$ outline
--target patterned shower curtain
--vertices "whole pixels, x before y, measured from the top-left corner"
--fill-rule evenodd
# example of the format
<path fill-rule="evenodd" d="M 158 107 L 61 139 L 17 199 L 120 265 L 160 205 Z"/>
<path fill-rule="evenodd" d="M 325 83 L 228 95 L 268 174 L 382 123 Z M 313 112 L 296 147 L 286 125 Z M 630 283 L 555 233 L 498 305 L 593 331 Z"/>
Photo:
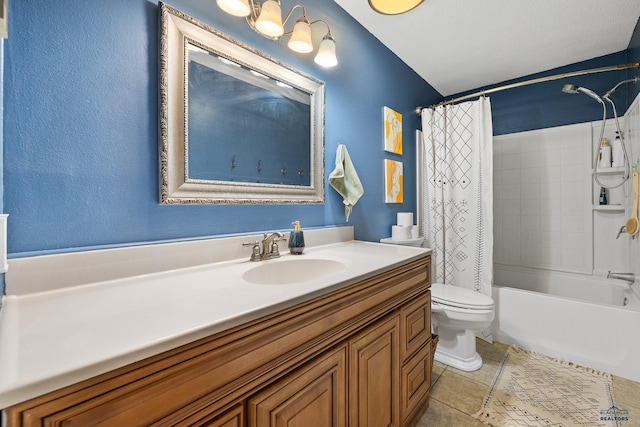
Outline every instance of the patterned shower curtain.
<path fill-rule="evenodd" d="M 474 290 L 490 296 L 493 277 L 493 178 L 492 125 L 490 100 L 483 97 L 476 101 L 422 110 L 423 145 L 422 162 L 419 173 L 421 196 L 420 222 L 425 241 L 425 246 L 433 249 L 432 260 L 435 275 L 431 282 L 449 284 Z"/>

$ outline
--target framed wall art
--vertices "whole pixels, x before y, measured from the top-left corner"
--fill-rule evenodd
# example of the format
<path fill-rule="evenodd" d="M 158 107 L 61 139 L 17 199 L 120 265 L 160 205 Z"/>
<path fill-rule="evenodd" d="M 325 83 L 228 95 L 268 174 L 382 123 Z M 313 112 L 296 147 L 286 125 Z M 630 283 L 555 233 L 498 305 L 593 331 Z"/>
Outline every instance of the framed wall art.
<path fill-rule="evenodd" d="M 384 125 L 384 143 L 385 151 L 400 155 L 402 155 L 402 114 L 399 113 L 390 108 L 385 106 L 383 107 Z"/>
<path fill-rule="evenodd" d="M 385 179 L 385 203 L 403 203 L 403 163 L 401 162 L 388 159 L 384 159 Z"/>

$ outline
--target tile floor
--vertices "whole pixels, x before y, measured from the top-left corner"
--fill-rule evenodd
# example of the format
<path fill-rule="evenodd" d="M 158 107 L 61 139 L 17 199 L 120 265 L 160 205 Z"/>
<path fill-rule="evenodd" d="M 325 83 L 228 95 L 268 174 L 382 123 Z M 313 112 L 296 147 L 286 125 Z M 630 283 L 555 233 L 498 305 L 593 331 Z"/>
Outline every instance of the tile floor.
<path fill-rule="evenodd" d="M 491 344 L 477 339 L 477 351 L 482 356 L 484 364 L 480 370 L 473 372 L 464 372 L 446 365 L 435 362 L 432 374 L 432 385 L 428 410 L 418 423 L 416 427 L 481 427 L 486 425 L 472 417 L 480 408 L 485 395 L 491 383 L 509 345 L 497 342 Z M 629 421 L 622 422 L 620 427 L 640 427 L 640 383 L 614 376 L 613 381 L 614 393 L 617 405 L 621 409 L 628 410 Z"/>

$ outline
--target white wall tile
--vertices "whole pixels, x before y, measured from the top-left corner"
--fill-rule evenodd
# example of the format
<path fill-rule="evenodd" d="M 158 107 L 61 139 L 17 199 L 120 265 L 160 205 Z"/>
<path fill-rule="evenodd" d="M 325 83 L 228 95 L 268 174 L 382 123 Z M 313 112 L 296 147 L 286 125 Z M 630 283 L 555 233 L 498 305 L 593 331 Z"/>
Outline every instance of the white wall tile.
<path fill-rule="evenodd" d="M 523 215 L 532 215 L 539 216 L 541 211 L 540 207 L 541 203 L 539 199 L 522 199 L 521 202 L 521 207 Z"/>
<path fill-rule="evenodd" d="M 537 167 L 524 167 L 521 171 L 521 183 L 539 183 L 541 179 L 540 178 L 540 169 Z"/>
<path fill-rule="evenodd" d="M 581 124 L 494 137 L 495 144 L 499 149 L 494 151 L 494 162 L 502 165 L 496 186 L 501 192 L 499 204 L 493 205 L 497 220 L 493 223 L 501 236 L 495 239 L 494 262 L 520 266 L 574 271 L 590 269 L 591 249 L 591 197 L 590 168 L 588 153 L 591 124 Z"/>
<path fill-rule="evenodd" d="M 519 153 L 515 154 L 506 154 L 503 156 L 502 163 L 502 168 L 503 170 L 512 169 L 518 169 L 521 167 L 520 163 L 520 159 L 521 157 Z"/>

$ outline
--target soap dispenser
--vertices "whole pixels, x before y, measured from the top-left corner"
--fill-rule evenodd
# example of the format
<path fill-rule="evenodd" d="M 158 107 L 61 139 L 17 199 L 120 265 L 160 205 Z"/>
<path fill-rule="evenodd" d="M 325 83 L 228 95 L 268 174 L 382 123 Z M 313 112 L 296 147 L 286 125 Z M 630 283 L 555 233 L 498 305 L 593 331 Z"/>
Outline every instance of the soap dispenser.
<path fill-rule="evenodd" d="M 612 147 L 608 144 L 608 140 L 606 138 L 602 138 L 601 143 L 599 154 L 598 168 L 611 168 L 612 152 Z"/>
<path fill-rule="evenodd" d="M 300 221 L 295 221 L 291 224 L 293 224 L 293 231 L 290 232 L 288 244 L 289 249 L 291 254 L 298 255 L 302 254 L 304 250 L 305 245 L 303 232 L 300 228 Z"/>

